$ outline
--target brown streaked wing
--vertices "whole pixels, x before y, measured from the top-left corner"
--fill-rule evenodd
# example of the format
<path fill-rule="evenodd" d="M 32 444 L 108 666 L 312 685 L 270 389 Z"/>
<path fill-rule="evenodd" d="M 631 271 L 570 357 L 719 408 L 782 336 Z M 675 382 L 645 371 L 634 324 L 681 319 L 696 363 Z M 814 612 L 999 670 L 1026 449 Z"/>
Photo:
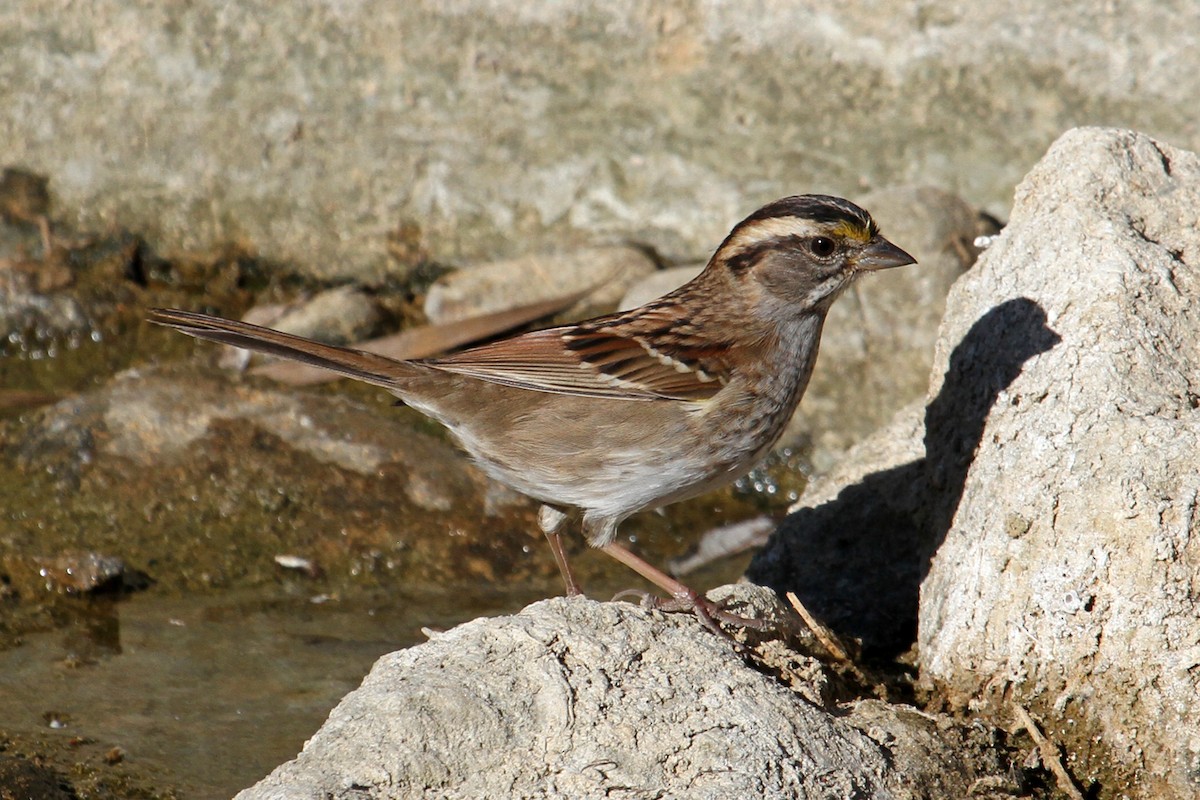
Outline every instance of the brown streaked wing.
<path fill-rule="evenodd" d="M 422 362 L 437 369 L 515 387 L 560 394 L 634 400 L 668 399 L 698 401 L 711 397 L 722 388 L 721 375 L 706 372 L 672 354 L 652 351 L 636 338 L 620 334 L 611 329 L 596 330 L 577 325 L 532 332 L 467 350 L 445 358 Z"/>

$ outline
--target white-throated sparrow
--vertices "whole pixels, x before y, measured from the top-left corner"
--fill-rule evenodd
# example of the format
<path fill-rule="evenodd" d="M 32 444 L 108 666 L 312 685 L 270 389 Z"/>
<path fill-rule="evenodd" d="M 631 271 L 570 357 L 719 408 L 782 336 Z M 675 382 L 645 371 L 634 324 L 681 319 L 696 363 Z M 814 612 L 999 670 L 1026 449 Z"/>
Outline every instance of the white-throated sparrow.
<path fill-rule="evenodd" d="M 700 276 L 671 293 L 638 308 L 569 325 L 520 334 L 438 359 L 406 361 L 329 345 L 243 323 L 177 310 L 152 309 L 150 319 L 194 336 L 301 361 L 386 388 L 409 405 L 443 423 L 488 475 L 545 504 L 539 518 L 571 594 L 578 592 L 559 538 L 566 508 L 580 508 L 588 541 L 672 594 L 676 605 L 693 609 L 708 624 L 725 615 L 700 596 L 614 541 L 618 524 L 630 514 L 687 498 L 729 483 L 746 473 L 774 445 L 804 392 L 814 365 L 826 312 L 839 293 L 864 272 L 915 263 L 913 258 L 881 236 L 869 214 L 849 201 L 829 196 L 806 195 L 783 198 L 756 211 L 732 229 Z"/>

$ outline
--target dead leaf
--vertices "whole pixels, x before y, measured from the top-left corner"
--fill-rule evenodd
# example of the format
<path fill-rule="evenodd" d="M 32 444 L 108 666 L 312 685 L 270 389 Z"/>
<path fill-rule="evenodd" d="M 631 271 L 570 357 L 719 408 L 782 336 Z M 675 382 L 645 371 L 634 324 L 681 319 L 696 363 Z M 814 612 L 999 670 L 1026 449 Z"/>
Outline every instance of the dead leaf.
<path fill-rule="evenodd" d="M 0 389 L 0 409 L 29 409 L 55 402 L 60 399 L 60 395 L 54 393 L 30 390 Z"/>

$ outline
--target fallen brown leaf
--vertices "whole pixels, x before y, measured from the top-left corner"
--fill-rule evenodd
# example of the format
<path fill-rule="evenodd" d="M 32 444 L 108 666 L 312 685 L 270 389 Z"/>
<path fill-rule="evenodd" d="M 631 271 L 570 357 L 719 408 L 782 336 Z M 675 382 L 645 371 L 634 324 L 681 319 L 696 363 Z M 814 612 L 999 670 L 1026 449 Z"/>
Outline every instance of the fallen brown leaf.
<path fill-rule="evenodd" d="M 60 399 L 60 395 L 54 393 L 32 390 L 0 389 L 0 409 L 25 409 L 53 403 Z"/>

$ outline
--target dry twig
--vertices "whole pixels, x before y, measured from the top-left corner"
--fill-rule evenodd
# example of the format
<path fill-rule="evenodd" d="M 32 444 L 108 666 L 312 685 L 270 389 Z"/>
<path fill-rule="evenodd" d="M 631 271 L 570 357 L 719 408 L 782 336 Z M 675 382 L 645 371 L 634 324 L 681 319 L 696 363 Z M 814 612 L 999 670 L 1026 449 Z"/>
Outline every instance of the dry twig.
<path fill-rule="evenodd" d="M 831 630 L 812 615 L 794 593 L 788 592 L 786 597 L 793 608 L 799 615 L 825 649 L 839 662 L 846 665 L 852 665 L 852 661 L 845 647 Z"/>
<path fill-rule="evenodd" d="M 1041 730 L 1026 709 L 1019 704 L 1013 703 L 1018 722 L 1030 735 L 1038 749 L 1042 761 L 1054 775 L 1059 789 L 1071 800 L 1084 800 L 1084 796 L 1064 766 L 1058 748 Z"/>

